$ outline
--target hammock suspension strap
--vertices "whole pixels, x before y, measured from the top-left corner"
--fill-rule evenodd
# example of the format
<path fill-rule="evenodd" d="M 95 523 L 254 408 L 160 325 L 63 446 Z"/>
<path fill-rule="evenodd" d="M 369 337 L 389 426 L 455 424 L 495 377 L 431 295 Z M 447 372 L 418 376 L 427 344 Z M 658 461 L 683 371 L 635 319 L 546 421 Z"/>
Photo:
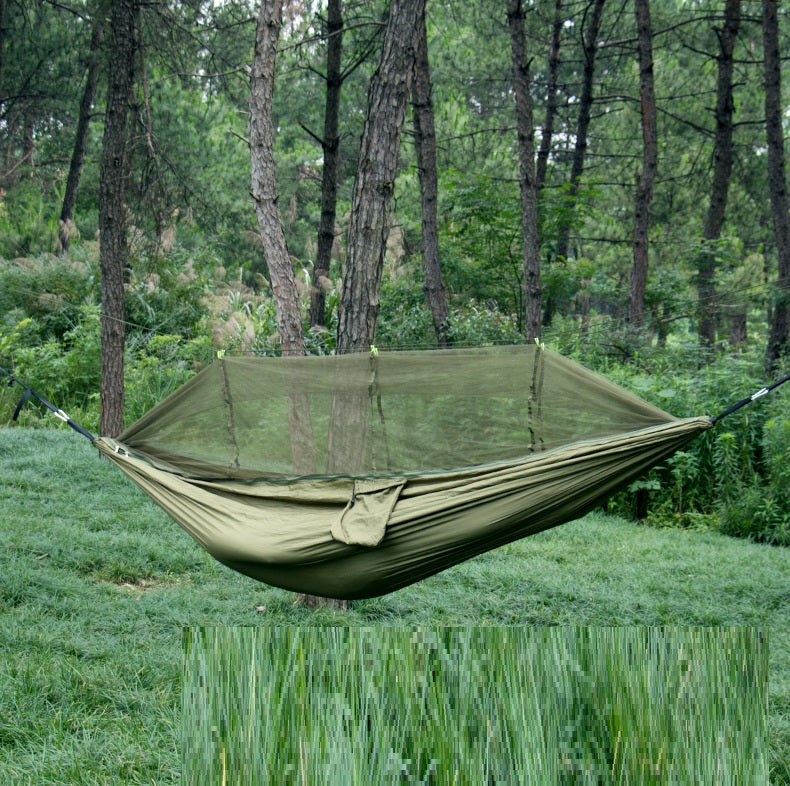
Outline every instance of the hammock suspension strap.
<path fill-rule="evenodd" d="M 720 420 L 765 395 L 786 382 L 790 380 L 790 373 L 784 377 L 767 386 L 762 388 L 750 396 L 734 404 L 730 407 L 711 419 L 711 423 L 715 424 Z"/>
<path fill-rule="evenodd" d="M 32 398 L 36 399 L 48 409 L 59 419 L 93 443 L 96 437 L 80 425 L 73 421 L 63 410 L 55 406 L 29 386 L 25 384 L 0 366 L 0 374 L 8 378 L 7 386 L 11 387 L 16 384 L 24 388 L 24 393 L 14 411 L 13 420 L 17 421 L 20 413 L 25 404 Z"/>

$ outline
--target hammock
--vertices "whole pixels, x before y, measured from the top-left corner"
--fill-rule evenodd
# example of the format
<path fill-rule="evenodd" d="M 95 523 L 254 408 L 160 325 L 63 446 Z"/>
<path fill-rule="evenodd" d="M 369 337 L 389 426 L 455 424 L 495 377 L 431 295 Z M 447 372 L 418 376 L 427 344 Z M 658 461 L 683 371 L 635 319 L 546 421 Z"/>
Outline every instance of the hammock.
<path fill-rule="evenodd" d="M 391 592 L 481 553 L 580 516 L 712 425 L 709 418 L 676 419 L 558 354 L 533 346 L 288 358 L 223 358 L 210 365 L 114 440 L 101 438 L 93 443 L 221 563 L 263 582 L 290 590 L 341 599 L 370 597 Z"/>
<path fill-rule="evenodd" d="M 535 344 L 509 347 L 359 354 L 327 357 L 223 358 L 208 366 L 115 439 L 93 437 L 28 387 L 20 407 L 32 394 L 81 433 L 220 562 L 255 579 L 289 590 L 340 599 L 373 597 L 397 590 L 491 549 L 579 517 L 727 415 L 788 379 L 765 388 L 716 417 L 675 418 L 570 360 Z"/>

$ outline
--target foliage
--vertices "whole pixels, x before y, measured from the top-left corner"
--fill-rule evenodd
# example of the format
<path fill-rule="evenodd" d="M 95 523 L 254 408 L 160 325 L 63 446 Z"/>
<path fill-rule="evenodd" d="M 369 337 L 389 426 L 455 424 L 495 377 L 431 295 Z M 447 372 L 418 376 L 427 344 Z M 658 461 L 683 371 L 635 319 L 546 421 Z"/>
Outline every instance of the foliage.
<path fill-rule="evenodd" d="M 787 491 L 790 486 L 790 419 L 769 419 L 764 424 L 760 446 L 762 450 L 760 458 L 762 473 L 747 473 L 738 459 L 739 450 L 733 434 L 729 432 L 720 435 L 716 448 L 716 455 L 721 473 L 718 477 L 721 499 L 720 505 L 721 529 L 725 533 L 781 545 L 790 545 L 790 500 Z"/>
<path fill-rule="evenodd" d="M 650 492 L 650 522 L 661 525 L 696 526 L 719 526 L 728 534 L 790 546 L 787 535 L 790 512 L 787 505 L 786 482 L 788 439 L 785 424 L 790 391 L 780 388 L 770 396 L 734 414 L 649 473 L 648 479 L 631 487 L 631 494 L 641 488 Z M 607 374 L 651 402 L 677 416 L 716 415 L 732 403 L 753 392 L 763 374 L 761 354 L 716 357 L 700 368 L 693 370 L 686 353 L 700 348 L 680 345 L 653 356 L 643 355 L 635 360 L 641 368 L 635 375 L 629 366 L 607 365 Z M 621 495 L 612 502 L 613 508 L 629 514 L 632 506 L 630 494 Z"/>
<path fill-rule="evenodd" d="M 91 304 L 72 306 L 65 297 L 57 311 L 39 314 L 33 309 L 34 316 L 26 317 L 14 325 L 0 326 L 0 363 L 46 398 L 70 413 L 73 419 L 94 431 L 99 421 L 98 398 L 101 359 L 99 306 Z M 211 358 L 211 342 L 208 336 L 188 337 L 187 325 L 181 325 L 185 330 L 181 336 L 141 331 L 132 335 L 127 347 L 127 418 L 136 419 L 180 384 Z M 0 396 L 0 419 L 8 421 L 16 405 L 17 388 L 4 390 Z M 173 305 L 168 321 L 178 318 L 179 309 L 174 306 L 187 306 L 177 293 L 171 297 Z M 22 422 L 36 422 L 32 405 L 22 412 Z M 11 314 L 24 312 L 21 306 L 11 310 Z M 168 314 L 168 310 L 157 311 L 151 310 L 151 314 Z M 39 305 L 41 296 L 32 302 Z"/>
<path fill-rule="evenodd" d="M 49 191 L 43 183 L 27 182 L 17 186 L 9 194 L 0 190 L 0 257 L 25 257 L 49 251 L 53 248 L 57 234 L 56 212 L 59 208 L 52 194 L 48 198 L 44 195 Z"/>

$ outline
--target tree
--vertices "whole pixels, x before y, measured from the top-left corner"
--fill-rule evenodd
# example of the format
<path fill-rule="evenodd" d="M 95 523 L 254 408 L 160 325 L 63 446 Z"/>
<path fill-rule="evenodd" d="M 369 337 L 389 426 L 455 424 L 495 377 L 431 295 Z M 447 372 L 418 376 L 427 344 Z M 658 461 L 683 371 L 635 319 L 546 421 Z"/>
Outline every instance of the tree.
<path fill-rule="evenodd" d="M 541 141 L 537 156 L 536 173 L 538 188 L 542 188 L 545 182 L 557 108 L 557 97 L 559 74 L 561 35 L 564 20 L 563 15 L 563 0 L 555 0 L 555 10 L 549 54 L 549 63 L 546 96 L 546 107 L 545 118 L 541 135 Z"/>
<path fill-rule="evenodd" d="M 781 96 L 781 64 L 778 37 L 777 3 L 773 0 L 763 0 L 763 35 L 766 133 L 768 150 L 768 177 L 771 207 L 778 262 L 777 294 L 774 303 L 766 359 L 769 370 L 776 370 L 783 353 L 787 350 L 790 327 L 790 217 L 788 207 L 783 132 L 783 108 Z"/>
<path fill-rule="evenodd" d="M 272 109 L 277 49 L 282 24 L 283 0 L 262 0 L 257 19 L 255 47 L 250 82 L 250 139 L 252 194 L 261 238 L 270 276 L 277 315 L 278 332 L 283 355 L 302 355 L 305 350 L 298 293 L 278 205 L 273 150 Z M 308 398 L 303 391 L 293 390 L 289 396 L 289 425 L 294 470 L 303 474 L 315 473 L 315 451 Z M 302 594 L 301 601 L 309 606 L 328 603 L 343 607 L 347 604 Z"/>
<path fill-rule="evenodd" d="M 714 278 L 716 253 L 711 247 L 720 237 L 725 217 L 730 179 L 733 161 L 733 54 L 740 23 L 741 0 L 726 0 L 725 18 L 722 30 L 717 32 L 719 46 L 715 122 L 716 126 L 713 156 L 714 165 L 710 201 L 704 228 L 705 247 L 700 258 L 698 281 L 698 305 L 699 321 L 698 334 L 701 342 L 708 347 L 714 346 L 716 335 L 716 315 Z"/>
<path fill-rule="evenodd" d="M 0 95 L 3 95 L 3 81 L 4 75 L 5 53 L 6 27 L 5 19 L 6 17 L 6 0 L 0 0 Z"/>
<path fill-rule="evenodd" d="M 79 80 L 74 78 L 73 70 L 85 43 L 83 39 L 84 20 L 77 11 L 64 4 L 63 8 L 45 3 L 8 3 L 3 6 L 0 25 L 0 181 L 5 189 L 18 183 L 36 181 L 35 168 L 42 164 L 35 158 L 42 149 L 50 148 L 55 140 L 59 144 L 67 138 L 72 144 L 73 112 L 79 102 L 75 97 Z"/>
<path fill-rule="evenodd" d="M 104 31 L 103 9 L 98 9 L 93 19 L 87 69 L 74 143 L 59 221 L 58 246 L 57 251 L 62 254 L 68 251 L 71 238 L 75 231 L 73 220 L 78 188 L 85 158 L 88 135 L 100 70 L 100 57 Z"/>
<path fill-rule="evenodd" d="M 568 183 L 568 203 L 566 207 L 567 211 L 573 211 L 584 167 L 588 143 L 589 126 L 592 114 L 596 54 L 598 50 L 598 41 L 604 4 L 605 0 L 594 0 L 587 29 L 582 31 L 583 55 L 584 60 L 582 86 L 579 103 L 573 155 Z M 562 223 L 557 244 L 557 258 L 564 261 L 568 255 L 568 248 L 571 222 L 567 220 Z"/>
<path fill-rule="evenodd" d="M 509 0 L 507 13 L 510 35 L 514 94 L 515 98 L 518 144 L 519 176 L 521 203 L 521 218 L 523 245 L 523 261 L 525 296 L 525 334 L 527 342 L 540 337 L 541 314 L 540 249 L 538 225 L 538 187 L 535 169 L 534 138 L 530 89 L 529 64 L 527 59 L 524 29 L 524 16 L 521 0 Z"/>
<path fill-rule="evenodd" d="M 337 351 L 342 353 L 368 350 L 373 343 L 380 304 L 380 286 L 389 225 L 389 212 L 397 171 L 401 132 L 406 112 L 413 70 L 419 17 L 424 11 L 425 0 L 392 0 L 380 60 L 369 86 L 365 125 L 363 130 L 357 174 L 354 185 L 348 233 L 348 247 L 338 313 Z"/>
<path fill-rule="evenodd" d="M 658 148 L 655 93 L 654 88 L 651 20 L 648 0 L 635 0 L 640 89 L 643 148 L 642 169 L 634 200 L 633 263 L 628 311 L 628 321 L 632 333 L 640 330 L 643 325 L 644 301 L 649 261 L 648 236 L 650 209 L 658 162 Z"/>
<path fill-rule="evenodd" d="M 262 0 L 259 10 L 250 85 L 250 138 L 252 193 L 260 234 L 269 271 L 277 314 L 278 331 L 283 354 L 290 355 L 304 354 L 304 343 L 298 295 L 292 264 L 288 252 L 278 202 L 273 151 L 272 120 L 272 104 L 277 46 L 282 25 L 283 0 Z"/>
<path fill-rule="evenodd" d="M 311 292 L 310 321 L 312 326 L 324 326 L 326 322 L 324 281 L 329 274 L 331 256 L 335 238 L 335 223 L 339 160 L 339 120 L 341 89 L 343 81 L 342 64 L 343 21 L 341 0 L 329 0 L 327 10 L 327 44 L 325 109 L 323 137 L 320 141 L 323 153 L 321 213 L 316 260 L 314 266 Z"/>
<path fill-rule="evenodd" d="M 418 29 L 412 98 L 414 135 L 421 196 L 421 212 L 422 260 L 424 275 L 424 291 L 426 303 L 431 312 L 438 345 L 445 348 L 450 345 L 448 334 L 449 322 L 449 311 L 440 263 L 438 231 L 438 185 L 436 155 L 436 140 L 425 13 L 423 9 L 418 25 Z"/>
<path fill-rule="evenodd" d="M 133 83 L 136 19 L 139 0 L 115 0 L 112 11 L 112 47 L 101 161 L 99 226 L 100 236 L 101 303 L 102 307 L 101 338 L 100 435 L 114 437 L 124 429 L 124 354 L 125 332 L 124 305 L 124 277 L 127 258 L 125 188 L 128 160 L 126 148 L 129 99 Z"/>

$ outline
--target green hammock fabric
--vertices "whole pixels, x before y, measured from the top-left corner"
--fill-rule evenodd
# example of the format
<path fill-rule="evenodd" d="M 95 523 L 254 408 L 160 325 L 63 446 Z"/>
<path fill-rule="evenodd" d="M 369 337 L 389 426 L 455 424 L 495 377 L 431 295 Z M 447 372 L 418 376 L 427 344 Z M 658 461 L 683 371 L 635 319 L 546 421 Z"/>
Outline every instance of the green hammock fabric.
<path fill-rule="evenodd" d="M 709 417 L 677 419 L 558 354 L 532 346 L 294 358 L 226 358 L 212 364 L 124 432 L 116 442 L 102 437 L 93 443 L 221 563 L 268 584 L 327 597 L 352 599 L 386 594 L 495 547 L 578 517 L 711 426 Z"/>

